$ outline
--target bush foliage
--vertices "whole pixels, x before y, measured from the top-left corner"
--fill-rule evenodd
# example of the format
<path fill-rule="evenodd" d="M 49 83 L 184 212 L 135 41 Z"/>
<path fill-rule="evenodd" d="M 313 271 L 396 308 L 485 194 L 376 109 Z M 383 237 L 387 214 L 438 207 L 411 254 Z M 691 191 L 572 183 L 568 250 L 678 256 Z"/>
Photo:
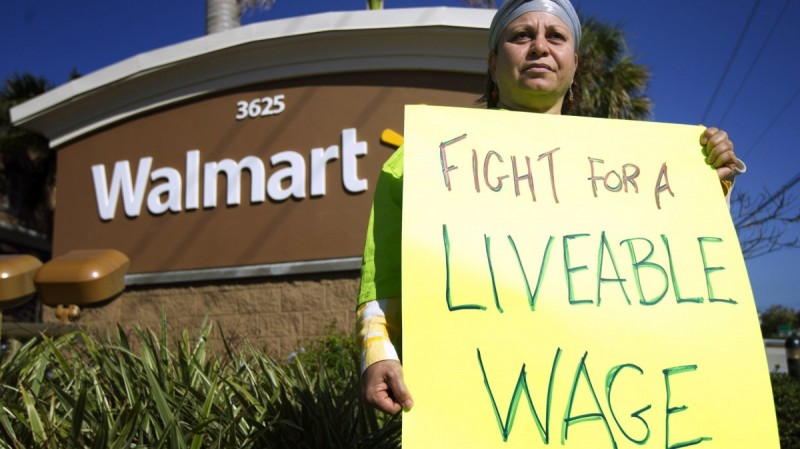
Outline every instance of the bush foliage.
<path fill-rule="evenodd" d="M 784 374 L 772 374 L 772 387 L 779 430 L 781 447 L 785 449 L 800 448 L 800 381 L 792 378 Z"/>
<path fill-rule="evenodd" d="M 191 340 L 185 330 L 180 341 L 167 344 L 165 323 L 160 333 L 144 330 L 135 331 L 136 346 L 121 328 L 115 335 L 101 341 L 82 331 L 54 339 L 45 338 L 29 341 L 15 350 L 0 350 L 0 448 L 267 448 L 400 448 L 400 419 L 376 413 L 359 402 L 357 354 L 350 337 L 330 330 L 325 337 L 307 343 L 286 362 L 278 362 L 248 344 L 236 351 L 228 345 L 218 354 L 206 345 L 211 328 L 205 325 L 197 340 Z M 800 382 L 785 375 L 772 374 L 772 386 L 782 448 L 800 448 Z"/>
<path fill-rule="evenodd" d="M 185 331 L 180 341 L 168 345 L 165 322 L 160 333 L 144 330 L 135 331 L 135 345 L 122 329 L 102 342 L 82 331 L 55 339 L 44 338 L 30 341 L 13 351 L 5 351 L 0 357 L 0 447 L 5 448 L 159 448 L 250 448 L 279 447 L 306 448 L 395 448 L 400 446 L 400 420 L 379 415 L 360 404 L 355 350 L 350 337 L 333 334 L 311 344 L 309 350 L 289 362 L 277 362 L 249 344 L 235 350 L 228 345 L 219 353 L 210 350 L 207 341 L 211 328 L 205 325 L 198 339 L 192 340 Z"/>

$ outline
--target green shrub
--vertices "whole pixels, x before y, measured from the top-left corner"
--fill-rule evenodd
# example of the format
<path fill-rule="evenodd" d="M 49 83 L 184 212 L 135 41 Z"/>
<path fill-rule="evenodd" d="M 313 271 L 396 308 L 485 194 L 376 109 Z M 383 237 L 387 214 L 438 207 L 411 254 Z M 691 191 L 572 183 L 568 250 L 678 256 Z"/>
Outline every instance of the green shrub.
<path fill-rule="evenodd" d="M 227 346 L 221 355 L 209 350 L 206 343 L 211 327 L 206 325 L 196 341 L 191 341 L 185 331 L 180 341 L 168 346 L 164 324 L 160 333 L 142 330 L 135 332 L 139 350 L 134 351 L 123 329 L 102 342 L 81 331 L 55 339 L 44 338 L 30 341 L 12 350 L 0 347 L 0 448 L 233 448 L 289 447 L 294 448 L 400 448 L 400 419 L 384 416 L 364 407 L 359 400 L 357 353 L 350 336 L 331 331 L 320 339 L 307 342 L 290 361 L 279 363 L 247 344 L 237 351 Z M 782 449 L 800 448 L 800 382 L 785 375 L 772 374 L 772 384 Z"/>
<path fill-rule="evenodd" d="M 786 449 L 796 449 L 800 448 L 800 381 L 792 378 L 784 374 L 772 374 L 771 377 L 774 401 L 780 436 L 781 448 Z"/>
<path fill-rule="evenodd" d="M 206 345 L 211 326 L 205 326 L 197 341 L 190 341 L 187 331 L 171 348 L 167 342 L 164 322 L 160 334 L 145 330 L 135 331 L 136 351 L 123 330 L 101 342 L 86 333 L 79 332 L 55 339 L 44 338 L 32 341 L 0 357 L 0 448 L 129 448 L 133 447 L 198 448 L 257 448 L 268 447 L 317 448 L 380 448 L 399 447 L 400 428 L 399 419 L 383 419 L 359 402 L 358 374 L 352 345 L 342 336 L 331 334 L 310 344 L 310 350 L 290 363 L 279 363 L 247 344 L 237 351 L 228 346 L 222 354 L 215 354 Z"/>

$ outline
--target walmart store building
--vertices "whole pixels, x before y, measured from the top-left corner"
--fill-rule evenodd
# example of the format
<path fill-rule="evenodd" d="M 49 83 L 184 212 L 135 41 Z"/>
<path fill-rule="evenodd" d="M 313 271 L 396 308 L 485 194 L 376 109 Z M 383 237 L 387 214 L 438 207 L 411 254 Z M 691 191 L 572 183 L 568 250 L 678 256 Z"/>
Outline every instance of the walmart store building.
<path fill-rule="evenodd" d="M 141 54 L 70 82 L 11 110 L 14 124 L 45 135 L 58 157 L 57 198 L 52 262 L 84 250 L 113 249 L 128 257 L 124 293 L 82 308 L 76 323 L 91 328 L 157 326 L 164 308 L 171 329 L 196 329 L 206 315 L 232 338 L 245 338 L 276 355 L 286 355 L 305 339 L 322 334 L 331 323 L 345 332 L 353 328 L 363 240 L 375 185 L 381 165 L 391 154 L 403 129 L 403 105 L 419 103 L 473 107 L 484 86 L 486 69 L 486 33 L 494 11 L 463 8 L 421 8 L 320 14 L 254 24 Z M 46 307 L 44 321 L 57 321 L 54 307 Z"/>

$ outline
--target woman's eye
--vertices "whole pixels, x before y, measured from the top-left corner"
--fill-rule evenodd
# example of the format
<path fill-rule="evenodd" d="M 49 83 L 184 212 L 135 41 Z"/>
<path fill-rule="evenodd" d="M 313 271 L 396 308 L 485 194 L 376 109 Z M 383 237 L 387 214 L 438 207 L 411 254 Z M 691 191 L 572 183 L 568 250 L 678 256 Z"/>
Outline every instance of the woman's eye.
<path fill-rule="evenodd" d="M 514 35 L 513 40 L 516 41 L 523 41 L 529 39 L 530 35 L 526 32 L 519 32 Z"/>
<path fill-rule="evenodd" d="M 552 32 L 548 34 L 548 39 L 552 40 L 561 41 L 565 41 L 566 37 L 561 33 L 556 32 Z"/>

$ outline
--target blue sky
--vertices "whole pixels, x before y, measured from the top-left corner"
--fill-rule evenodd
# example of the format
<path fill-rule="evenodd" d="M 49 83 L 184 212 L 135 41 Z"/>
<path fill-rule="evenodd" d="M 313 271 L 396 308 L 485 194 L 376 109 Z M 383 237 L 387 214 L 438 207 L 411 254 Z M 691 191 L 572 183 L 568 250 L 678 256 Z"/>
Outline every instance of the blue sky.
<path fill-rule="evenodd" d="M 800 172 L 800 26 L 800 2 L 789 0 L 702 0 L 572 0 L 582 13 L 623 27 L 632 56 L 651 70 L 652 78 L 647 92 L 654 103 L 654 121 L 712 125 L 728 130 L 735 144 L 737 154 L 747 162 L 748 173 L 738 179 L 736 188 L 755 196 L 767 189 L 774 190 Z M 62 85 L 74 68 L 83 75 L 139 53 L 202 36 L 205 31 L 205 1 L 193 0 L 139 0 L 134 2 L 29 0 L 3 0 L 0 7 L 0 77 L 4 79 L 14 72 L 30 72 Z M 778 252 L 748 262 L 748 270 L 759 310 L 776 303 L 800 309 L 800 290 L 794 282 L 798 274 L 800 250 Z M 365 0 L 277 0 L 271 10 L 246 14 L 245 23 L 337 10 L 360 10 L 365 8 Z M 385 8 L 436 6 L 464 6 L 460 0 L 385 0 Z M 784 229 L 788 235 L 800 236 L 800 223 Z"/>

